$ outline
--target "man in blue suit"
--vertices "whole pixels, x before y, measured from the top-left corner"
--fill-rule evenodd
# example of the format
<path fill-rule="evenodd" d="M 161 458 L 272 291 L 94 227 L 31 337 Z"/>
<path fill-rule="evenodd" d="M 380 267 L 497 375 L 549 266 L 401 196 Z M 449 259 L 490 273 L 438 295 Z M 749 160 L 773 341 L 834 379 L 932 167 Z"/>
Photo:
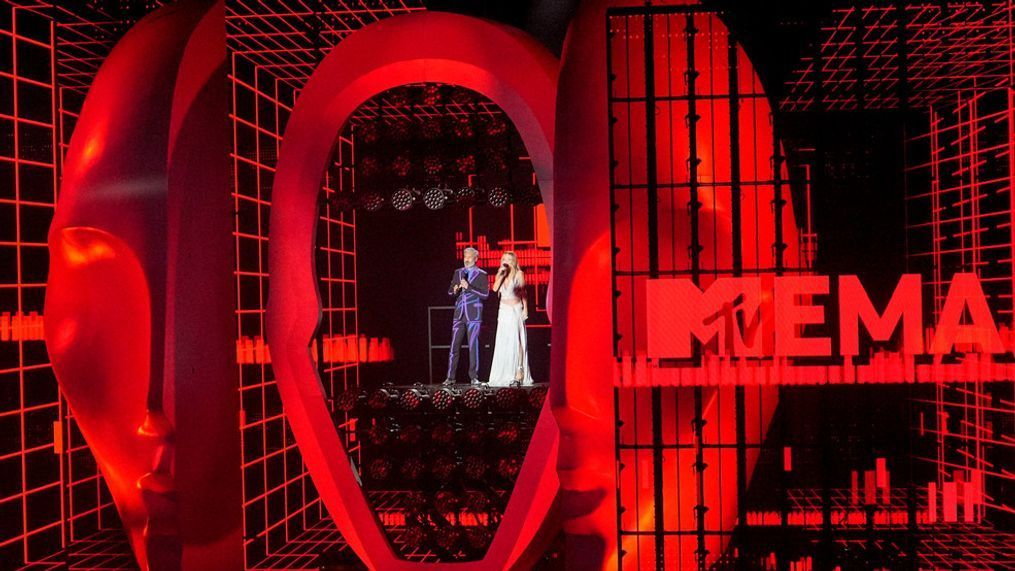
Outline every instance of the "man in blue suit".
<path fill-rule="evenodd" d="M 478 258 L 478 251 L 470 247 L 463 250 L 464 267 L 455 270 L 448 293 L 455 298 L 455 303 L 448 371 L 444 384 L 451 385 L 456 383 L 456 374 L 461 346 L 466 334 L 468 335 L 469 361 L 469 377 L 472 384 L 478 384 L 479 348 L 479 334 L 482 320 L 483 302 L 489 295 L 489 283 L 487 273 L 475 265 Z"/>

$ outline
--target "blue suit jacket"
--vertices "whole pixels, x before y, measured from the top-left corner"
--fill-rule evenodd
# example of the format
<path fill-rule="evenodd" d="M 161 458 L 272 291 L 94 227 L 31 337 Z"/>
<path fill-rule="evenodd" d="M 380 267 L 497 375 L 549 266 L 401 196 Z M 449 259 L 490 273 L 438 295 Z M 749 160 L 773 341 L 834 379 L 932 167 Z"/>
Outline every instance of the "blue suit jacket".
<path fill-rule="evenodd" d="M 455 270 L 448 291 L 449 295 L 455 295 L 454 286 L 460 283 L 461 278 L 467 279 L 470 288 L 458 293 L 455 302 L 454 320 L 461 320 L 464 314 L 466 321 L 482 321 L 483 302 L 489 295 L 489 282 L 487 273 L 478 267 L 474 266 L 470 269 L 465 267 Z M 471 276 L 471 280 L 468 275 L 471 269 Z"/>

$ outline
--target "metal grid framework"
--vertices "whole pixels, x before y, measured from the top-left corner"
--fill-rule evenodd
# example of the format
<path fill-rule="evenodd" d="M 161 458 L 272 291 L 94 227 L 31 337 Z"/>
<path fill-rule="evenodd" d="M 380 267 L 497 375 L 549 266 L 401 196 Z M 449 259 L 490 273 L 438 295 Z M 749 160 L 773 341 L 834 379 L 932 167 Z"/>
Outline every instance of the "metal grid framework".
<path fill-rule="evenodd" d="M 227 3 L 226 23 L 233 95 L 231 114 L 234 131 L 234 195 L 237 213 L 236 227 L 238 315 L 238 337 L 264 339 L 264 311 L 268 293 L 267 257 L 270 193 L 281 136 L 300 89 L 329 48 L 356 29 L 380 19 L 411 10 L 404 2 L 272 2 L 233 0 Z M 321 552 L 344 549 L 341 539 L 325 512 L 286 421 L 270 365 L 263 363 L 239 364 L 243 413 L 244 531 L 247 568 L 312 568 Z M 325 336 L 357 335 L 355 214 L 332 212 L 325 200 L 318 226 L 317 264 L 323 311 L 318 347 Z M 322 193 L 353 192 L 353 138 L 336 133 L 336 152 L 323 181 Z M 319 372 L 331 397 L 360 382 L 357 363 L 329 363 L 320 358 Z M 346 435 L 354 420 L 337 410 L 336 427 Z M 350 454 L 358 458 L 358 443 L 347 441 Z"/>
<path fill-rule="evenodd" d="M 924 2 L 858 3 L 835 10 L 823 26 L 811 56 L 805 57 L 789 82 L 780 107 L 786 111 L 800 111 L 814 108 L 834 110 L 906 108 L 910 104 L 923 106 L 950 99 L 957 90 L 1008 86 L 1012 83 L 1013 57 L 1010 47 L 1014 24 L 1011 0 L 995 0 L 984 2 Z"/>
<path fill-rule="evenodd" d="M 961 92 L 950 101 L 931 106 L 927 112 L 927 124 L 920 134 L 907 140 L 907 207 L 908 261 L 912 270 L 922 272 L 928 285 L 925 294 L 933 300 L 935 316 L 941 311 L 951 276 L 956 272 L 972 272 L 978 274 L 998 326 L 1012 328 L 1013 322 L 1013 254 L 1015 250 L 1015 198 L 1010 187 L 1015 177 L 1015 93 L 1010 88 Z M 1011 502 L 1012 493 L 1011 460 L 1015 447 L 1010 435 L 1015 425 L 1015 400 L 1011 381 L 991 383 L 936 383 L 933 398 L 918 401 L 920 421 L 913 429 L 919 438 L 931 442 L 935 455 L 918 458 L 933 466 L 938 487 L 954 479 L 971 482 L 984 491 L 984 517 L 1001 522 L 1015 522 L 1015 507 Z"/>

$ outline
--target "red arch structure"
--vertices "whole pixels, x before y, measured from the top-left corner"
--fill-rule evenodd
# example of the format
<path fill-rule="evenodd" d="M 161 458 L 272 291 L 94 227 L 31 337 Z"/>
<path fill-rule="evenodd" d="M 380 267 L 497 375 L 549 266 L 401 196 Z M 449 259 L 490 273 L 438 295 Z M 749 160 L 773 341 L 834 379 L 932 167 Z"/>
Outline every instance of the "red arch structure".
<path fill-rule="evenodd" d="M 321 313 L 313 257 L 320 183 L 338 133 L 358 107 L 371 97 L 387 89 L 414 83 L 433 82 L 457 85 L 485 95 L 507 113 L 527 146 L 549 216 L 553 220 L 553 145 L 558 61 L 533 39 L 516 30 L 484 20 L 448 13 L 423 12 L 389 18 L 358 31 L 336 46 L 317 68 L 300 96 L 288 124 L 281 149 L 273 191 L 269 263 L 272 287 L 267 313 L 267 332 L 278 386 L 292 429 L 326 507 L 346 540 L 368 566 L 378 569 L 506 569 L 525 565 L 529 556 L 538 555 L 538 542 L 553 534 L 538 533 L 554 519 L 549 517 L 557 494 L 556 462 L 558 439 L 557 427 L 547 405 L 542 409 L 523 465 L 500 526 L 484 559 L 475 562 L 423 564 L 404 561 L 393 552 L 358 482 L 325 403 L 325 395 L 309 350 Z"/>

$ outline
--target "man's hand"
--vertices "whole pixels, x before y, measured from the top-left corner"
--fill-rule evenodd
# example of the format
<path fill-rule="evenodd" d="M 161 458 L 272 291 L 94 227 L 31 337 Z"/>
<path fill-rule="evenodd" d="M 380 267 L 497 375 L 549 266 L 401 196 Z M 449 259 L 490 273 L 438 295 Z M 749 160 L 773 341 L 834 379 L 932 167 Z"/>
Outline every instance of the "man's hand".
<path fill-rule="evenodd" d="M 469 285 L 466 279 L 462 278 L 458 287 L 462 289 L 468 289 Z"/>

